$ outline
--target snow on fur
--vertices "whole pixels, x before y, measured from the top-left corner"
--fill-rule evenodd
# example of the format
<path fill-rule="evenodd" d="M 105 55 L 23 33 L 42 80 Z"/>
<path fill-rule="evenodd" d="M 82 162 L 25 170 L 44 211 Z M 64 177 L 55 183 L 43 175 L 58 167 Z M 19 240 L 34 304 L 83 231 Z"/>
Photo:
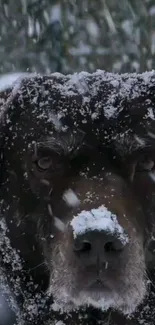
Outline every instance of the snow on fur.
<path fill-rule="evenodd" d="M 91 209 L 91 211 L 84 211 L 80 212 L 77 216 L 75 216 L 71 222 L 71 225 L 73 229 L 73 234 L 75 239 L 79 234 L 82 234 L 86 232 L 94 230 L 101 231 L 103 230 L 108 232 L 112 234 L 116 233 L 118 237 L 125 246 L 128 243 L 129 239 L 125 231 L 118 222 L 117 219 L 116 215 L 111 213 L 106 207 L 102 205 L 97 209 Z"/>
<path fill-rule="evenodd" d="M 0 75 L 0 91 L 3 91 L 9 88 L 10 87 L 12 87 L 17 80 L 23 78 L 33 76 L 34 74 L 27 73 L 22 72 L 18 72 L 16 73 L 9 73 L 4 75 Z"/>
<path fill-rule="evenodd" d="M 126 98 L 138 98 L 145 89 L 148 84 L 153 85 L 155 78 L 155 70 L 154 70 L 140 74 L 134 73 L 127 74 L 129 73 L 120 74 L 112 73 L 97 69 L 95 73 L 89 73 L 84 71 L 70 75 L 65 76 L 59 73 L 53 73 L 52 75 L 59 80 L 60 78 L 65 79 L 65 83 L 58 86 L 61 92 L 66 96 L 73 96 L 77 93 L 82 95 L 83 104 L 90 102 L 91 97 L 96 96 L 102 84 L 102 83 L 109 84 L 113 88 L 113 92 L 106 93 L 107 99 L 106 105 L 101 106 L 104 112 L 105 117 L 108 119 L 115 117 L 120 113 L 122 107 L 118 108 L 115 104 L 116 100 L 118 97 L 123 100 Z M 148 117 L 153 120 L 155 119 L 154 113 L 152 107 L 149 107 L 147 111 L 146 118 Z M 99 113 L 98 114 L 98 109 L 100 106 L 97 102 L 95 113 L 92 114 L 92 119 L 97 118 Z M 81 108 L 81 115 L 85 115 Z M 92 78 L 92 82 L 89 83 L 90 78 Z"/>
<path fill-rule="evenodd" d="M 43 103 L 39 102 L 39 106 L 41 107 L 41 113 L 38 112 L 38 119 L 45 117 L 51 122 L 51 118 L 48 115 L 52 113 L 44 112 L 44 106 L 46 107 L 48 103 L 47 98 L 50 98 L 51 86 L 52 84 L 52 93 L 56 90 L 60 92 L 60 94 L 66 97 L 70 97 L 78 95 L 82 95 L 82 104 L 79 112 L 84 118 L 82 123 L 86 123 L 86 117 L 89 112 L 93 120 L 98 118 L 102 110 L 106 118 L 109 119 L 118 115 L 122 109 L 123 106 L 117 107 L 116 103 L 116 99 L 122 100 L 139 98 L 148 88 L 153 86 L 155 81 L 155 72 L 154 70 L 140 74 L 132 73 L 128 74 L 128 73 L 121 74 L 111 73 L 100 70 L 97 70 L 93 73 L 89 73 L 84 71 L 70 75 L 65 75 L 58 73 L 51 74 L 45 84 L 49 83 L 49 90 L 45 90 L 43 94 L 46 98 Z M 11 74 L 5 75 L 0 78 L 0 91 L 8 88 L 9 87 L 13 87 L 17 80 L 19 85 L 19 80 L 27 79 L 26 87 L 34 81 L 34 87 L 37 82 L 37 78 L 43 78 L 37 74 L 27 73 L 18 73 L 16 74 Z M 95 111 L 92 112 L 83 108 L 87 103 L 88 107 L 92 97 L 96 97 L 103 84 L 109 86 L 109 90 L 106 94 L 106 101 L 103 106 L 103 99 L 96 101 L 95 107 Z M 65 107 L 64 111 L 57 109 L 57 115 L 53 115 L 52 119 L 54 124 L 58 124 L 57 127 L 61 124 L 61 120 L 59 117 L 60 113 L 62 117 L 66 114 Z M 155 119 L 153 107 L 150 105 L 147 109 L 145 118 Z M 32 100 L 36 104 L 40 95 L 41 87 L 35 87 L 35 94 Z M 73 111 L 69 114 L 76 114 Z M 31 91 L 29 95 L 31 98 Z M 35 110 L 37 106 L 35 104 Z"/>

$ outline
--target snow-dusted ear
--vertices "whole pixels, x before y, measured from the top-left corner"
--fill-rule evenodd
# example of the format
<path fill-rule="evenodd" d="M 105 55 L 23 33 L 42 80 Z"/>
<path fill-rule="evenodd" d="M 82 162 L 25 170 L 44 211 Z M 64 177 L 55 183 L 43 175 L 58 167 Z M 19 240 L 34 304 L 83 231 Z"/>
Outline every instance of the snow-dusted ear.
<path fill-rule="evenodd" d="M 8 73 L 0 76 L 0 92 L 7 91 L 5 90 L 13 88 L 15 83 L 20 79 L 20 80 L 26 77 L 30 77 L 28 76 L 33 75 L 35 74 L 31 74 L 26 72 L 25 73 L 21 72 L 18 72 L 14 73 Z"/>
<path fill-rule="evenodd" d="M 3 125 L 6 123 L 7 115 L 9 108 L 17 95 L 19 90 L 20 89 L 22 84 L 25 79 L 36 76 L 36 74 L 29 73 L 25 73 L 21 72 L 22 73 L 17 73 L 7 74 L 0 77 L 0 127 L 3 123 Z"/>
<path fill-rule="evenodd" d="M 1 84 L 2 81 L 4 81 L 0 79 L 0 173 L 2 176 L 2 172 L 1 172 L 4 165 L 4 149 L 6 145 L 7 147 L 8 133 L 9 123 L 8 123 L 10 120 L 10 109 L 14 100 L 17 95 L 19 89 L 21 85 L 21 81 L 16 82 L 11 85 L 8 79 L 8 86 Z M 10 88 L 8 87 L 11 86 Z M 1 178 L 0 181 L 1 183 Z"/>
<path fill-rule="evenodd" d="M 18 75 L 19 74 L 15 74 L 15 76 L 11 78 L 11 74 L 1 77 L 0 80 L 0 133 L 2 129 L 7 123 L 7 119 L 9 119 L 9 108 L 10 108 L 12 103 L 17 95 L 19 90 L 20 89 L 23 78 L 22 74 Z"/>
<path fill-rule="evenodd" d="M 0 185 L 1 185 L 3 173 L 4 163 L 4 149 L 6 145 L 7 130 L 6 117 L 7 113 L 6 104 L 5 102 L 4 105 L 0 107 Z"/>

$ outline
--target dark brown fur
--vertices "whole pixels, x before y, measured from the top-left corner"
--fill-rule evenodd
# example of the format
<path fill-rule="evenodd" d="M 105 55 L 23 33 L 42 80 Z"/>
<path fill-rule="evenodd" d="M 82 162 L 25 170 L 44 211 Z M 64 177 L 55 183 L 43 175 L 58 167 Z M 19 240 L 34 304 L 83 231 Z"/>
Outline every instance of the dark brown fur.
<path fill-rule="evenodd" d="M 7 279 L 21 310 L 21 315 L 17 318 L 35 324 L 48 324 L 51 318 L 59 319 L 78 324 L 107 319 L 110 324 L 138 324 L 138 318 L 122 316 L 120 312 L 126 313 L 132 311 L 142 303 L 148 288 L 147 283 L 148 279 L 146 257 L 146 251 L 154 231 L 154 203 L 155 187 L 147 161 L 154 161 L 154 120 L 153 116 L 155 101 L 154 83 L 155 77 L 154 73 L 138 75 L 134 74 L 118 76 L 99 71 L 93 74 L 83 73 L 71 76 L 53 75 L 46 77 L 37 76 L 33 78 L 23 80 L 12 89 L 1 94 L 1 131 L 0 135 L 1 147 L 1 210 L 2 222 L 5 218 L 9 232 L 1 230 L 4 240 L 1 250 L 1 262 L 3 274 L 7 272 Z M 84 296 L 79 295 L 85 286 L 89 288 L 90 283 L 94 282 L 97 268 L 95 264 L 86 267 L 82 256 L 80 260 L 73 251 L 74 240 L 72 230 L 69 223 L 76 214 L 83 210 L 89 211 L 102 205 L 106 206 L 112 213 L 116 214 L 120 225 L 125 229 L 130 239 L 129 244 L 125 246 L 121 254 L 112 257 L 108 255 L 108 270 L 101 264 L 101 279 L 114 294 L 111 298 L 109 292 L 104 300 L 112 299 L 114 309 L 118 309 L 118 315 L 112 308 L 106 314 L 95 311 L 88 312 L 88 320 L 79 319 L 79 311 L 72 314 L 76 304 L 88 302 Z M 72 189 L 80 201 L 79 206 L 71 206 L 64 201 L 63 196 L 68 189 Z M 68 321 L 65 314 L 61 317 L 58 310 L 54 317 L 51 308 L 53 296 L 64 311 L 72 311 Z M 37 166 L 39 159 L 47 156 L 52 158 L 52 164 L 43 173 Z M 13 266 L 14 252 L 12 247 L 18 251 L 21 262 Z M 28 305 L 37 306 L 41 300 L 40 312 L 28 312 Z M 105 295 L 101 293 L 92 293 L 92 300 L 97 299 L 97 295 Z M 47 289 L 51 292 L 48 298 L 46 294 Z M 150 316 L 149 325 L 151 323 L 154 316 Z M 9 247 L 7 238 L 12 241 Z M 60 228 L 65 224 L 65 231 Z M 140 312 L 137 317 L 142 318 Z M 66 291 L 69 296 L 66 300 Z"/>

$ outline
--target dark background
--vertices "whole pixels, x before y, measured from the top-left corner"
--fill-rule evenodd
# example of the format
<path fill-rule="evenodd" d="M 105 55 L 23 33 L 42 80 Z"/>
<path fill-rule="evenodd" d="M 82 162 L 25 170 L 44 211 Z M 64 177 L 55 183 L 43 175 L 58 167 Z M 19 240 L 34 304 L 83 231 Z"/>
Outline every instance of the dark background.
<path fill-rule="evenodd" d="M 92 71 L 99 69 L 103 69 L 115 72 L 139 72 L 152 69 L 155 65 L 155 0 L 63 0 L 59 1 L 49 0 L 0 0 L 0 74 L 23 71 L 47 73 L 58 71 L 64 73 L 70 73 L 83 70 Z"/>

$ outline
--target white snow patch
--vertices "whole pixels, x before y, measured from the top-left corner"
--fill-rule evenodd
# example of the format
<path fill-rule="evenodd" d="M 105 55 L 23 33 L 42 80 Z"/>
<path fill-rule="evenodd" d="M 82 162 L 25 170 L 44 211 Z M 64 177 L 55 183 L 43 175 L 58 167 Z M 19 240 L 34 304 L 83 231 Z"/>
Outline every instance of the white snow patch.
<path fill-rule="evenodd" d="M 124 245 L 128 243 L 129 239 L 125 231 L 119 223 L 118 223 L 116 215 L 110 212 L 106 207 L 102 205 L 97 209 L 91 209 L 91 211 L 85 211 L 85 210 L 81 212 L 76 216 L 73 219 L 70 223 L 73 229 L 73 234 L 75 239 L 79 234 L 82 234 L 91 230 L 95 230 L 100 231 L 104 230 L 108 232 L 113 234 L 116 233 L 118 237 Z"/>
<path fill-rule="evenodd" d="M 59 119 L 58 114 L 57 116 L 54 114 L 50 112 L 48 112 L 48 114 L 49 118 L 48 118 L 47 122 L 52 122 L 56 131 L 61 131 L 62 129 L 62 124 L 60 120 Z"/>
<path fill-rule="evenodd" d="M 52 7 L 50 15 L 50 22 L 52 23 L 56 21 L 61 21 L 61 8 L 60 4 L 57 4 L 53 6 Z"/>
<path fill-rule="evenodd" d="M 144 139 L 140 138 L 139 136 L 135 134 L 134 137 L 136 141 L 137 141 L 139 145 L 143 147 L 144 145 L 145 147 L 145 143 Z"/>
<path fill-rule="evenodd" d="M 155 133 L 153 133 L 149 131 L 147 132 L 149 137 L 155 139 Z"/>
<path fill-rule="evenodd" d="M 111 82 L 110 82 L 113 87 L 119 87 L 119 81 L 117 80 L 111 80 Z"/>
<path fill-rule="evenodd" d="M 69 53 L 74 56 L 87 55 L 89 56 L 92 52 L 92 50 L 90 46 L 86 44 L 84 44 L 81 40 L 78 45 L 76 46 L 78 47 L 72 47 L 69 49 Z"/>
<path fill-rule="evenodd" d="M 7 89 L 13 85 L 15 81 L 17 81 L 18 78 L 29 76 L 32 74 L 29 73 L 18 72 L 16 73 L 7 74 L 0 76 L 0 91 L 3 91 Z"/>
<path fill-rule="evenodd" d="M 133 30 L 133 20 L 131 20 L 127 19 L 123 21 L 121 25 L 122 28 L 126 34 L 126 35 L 131 36 L 132 36 Z"/>
<path fill-rule="evenodd" d="M 148 15 L 153 16 L 155 15 L 155 5 L 154 5 L 150 8 L 149 13 L 150 14 Z"/>
<path fill-rule="evenodd" d="M 28 26 L 27 30 L 29 38 L 30 37 L 32 37 L 35 31 L 34 30 L 34 24 L 33 20 L 29 15 L 28 18 Z"/>
<path fill-rule="evenodd" d="M 147 117 L 152 118 L 150 119 L 155 120 L 155 116 L 153 110 L 153 108 L 149 107 L 148 110 Z"/>
<path fill-rule="evenodd" d="M 89 19 L 86 23 L 87 29 L 90 35 L 95 38 L 95 39 L 99 37 L 99 28 L 95 21 L 93 19 Z"/>
<path fill-rule="evenodd" d="M 152 171 L 148 173 L 149 177 L 151 178 L 154 183 L 155 181 L 155 172 Z"/>
<path fill-rule="evenodd" d="M 60 320 L 61 321 L 56 322 L 55 325 L 65 325 L 65 323 Z"/>
<path fill-rule="evenodd" d="M 65 228 L 65 224 L 59 219 L 60 218 L 54 217 L 54 223 L 56 228 L 62 232 L 64 232 Z"/>
<path fill-rule="evenodd" d="M 1 254 L 3 254 L 3 261 L 8 264 L 11 263 L 13 272 L 14 271 L 18 271 L 22 270 L 22 265 L 20 257 L 16 249 L 11 248 L 11 244 L 10 240 L 7 235 L 9 231 L 8 229 L 4 218 L 3 218 L 1 219 L 0 220 L 0 244 Z"/>
<path fill-rule="evenodd" d="M 70 206 L 75 207 L 79 205 L 80 203 L 80 201 L 74 191 L 70 189 L 69 189 L 65 191 L 63 195 L 63 200 Z"/>
<path fill-rule="evenodd" d="M 152 30 L 151 37 L 151 54 L 153 55 L 155 52 L 155 32 L 153 31 Z"/>

